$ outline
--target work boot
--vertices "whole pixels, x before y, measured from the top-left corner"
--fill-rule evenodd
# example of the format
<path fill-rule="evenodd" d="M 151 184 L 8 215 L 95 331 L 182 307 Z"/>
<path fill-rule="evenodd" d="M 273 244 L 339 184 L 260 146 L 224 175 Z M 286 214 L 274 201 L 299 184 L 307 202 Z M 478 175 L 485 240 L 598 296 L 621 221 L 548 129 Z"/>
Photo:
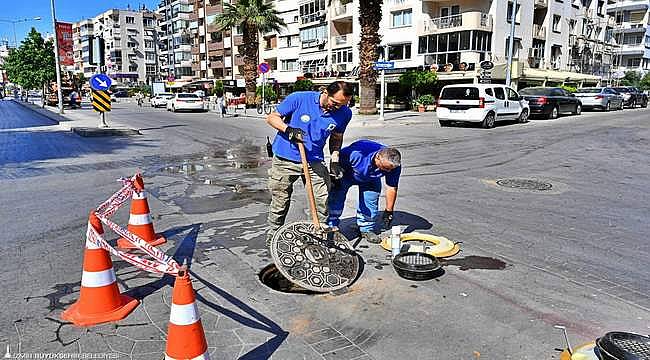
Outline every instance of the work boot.
<path fill-rule="evenodd" d="M 361 239 L 362 239 L 368 242 L 368 243 L 377 244 L 381 243 L 381 241 L 380 237 L 376 234 L 372 232 L 361 232 Z"/>

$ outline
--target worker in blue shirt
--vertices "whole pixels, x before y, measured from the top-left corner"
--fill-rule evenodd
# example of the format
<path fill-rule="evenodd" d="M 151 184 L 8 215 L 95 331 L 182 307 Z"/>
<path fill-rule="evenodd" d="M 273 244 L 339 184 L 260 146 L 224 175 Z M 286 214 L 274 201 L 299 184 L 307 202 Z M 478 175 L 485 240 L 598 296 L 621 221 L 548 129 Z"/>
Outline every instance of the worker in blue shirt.
<path fill-rule="evenodd" d="M 333 183 L 328 202 L 329 212 L 328 225 L 332 227 L 338 227 L 348 190 L 353 186 L 358 186 L 359 192 L 356 221 L 361 233 L 361 238 L 371 243 L 380 243 L 380 238 L 376 233 L 377 229 L 375 220 L 379 212 L 379 198 L 382 188 L 381 178 L 385 177 L 386 187 L 386 206 L 382 216 L 383 229 L 391 226 L 401 170 L 401 155 L 398 150 L 370 140 L 359 140 L 344 148 L 340 152 L 340 164 L 343 169 L 343 176 L 341 180 Z"/>
<path fill-rule="evenodd" d="M 271 113 L 266 120 L 269 125 L 278 131 L 272 144 L 273 156 L 268 185 L 271 193 L 271 202 L 267 221 L 268 229 L 266 242 L 268 246 L 277 229 L 284 224 L 289 208 L 294 182 L 303 176 L 300 154 L 296 143 L 303 142 L 311 176 L 318 214 L 321 222 L 325 225 L 327 218 L 327 201 L 330 184 L 330 175 L 335 178 L 341 178 L 343 173 L 339 163 L 339 151 L 342 145 L 344 132 L 353 115 L 347 105 L 353 94 L 352 87 L 343 81 L 335 81 L 322 91 L 308 91 L 294 92 L 276 107 L 276 112 Z M 331 158 L 329 172 L 324 162 L 323 150 L 328 139 Z"/>

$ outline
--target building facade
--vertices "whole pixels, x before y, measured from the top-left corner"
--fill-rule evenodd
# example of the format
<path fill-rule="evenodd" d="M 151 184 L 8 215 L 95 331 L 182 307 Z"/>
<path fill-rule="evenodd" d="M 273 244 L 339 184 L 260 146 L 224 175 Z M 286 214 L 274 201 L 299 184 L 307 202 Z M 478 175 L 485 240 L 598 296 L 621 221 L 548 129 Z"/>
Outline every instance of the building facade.
<path fill-rule="evenodd" d="M 613 61 L 616 77 L 621 77 L 625 71 L 635 70 L 646 74 L 650 69 L 650 0 L 618 0 L 608 5 L 607 12 L 613 21 L 612 35 L 618 45 L 614 55 Z"/>
<path fill-rule="evenodd" d="M 158 25 L 159 30 L 158 34 L 160 54 L 159 58 L 161 77 L 170 82 L 175 82 L 190 81 L 194 76 L 194 72 L 192 68 L 192 37 L 190 25 L 193 8 L 192 0 L 162 0 L 159 4 L 156 12 L 159 16 Z"/>
<path fill-rule="evenodd" d="M 104 71 L 118 82 L 128 83 L 149 82 L 156 80 L 159 75 L 157 19 L 155 13 L 144 8 L 137 11 L 113 9 L 105 12 L 93 18 L 80 21 L 73 24 L 74 61 L 75 59 L 74 71 L 83 73 L 87 78 L 98 72 Z M 91 37 L 104 38 L 104 55 L 105 69 L 101 69 L 97 66 L 90 63 L 91 45 Z"/>

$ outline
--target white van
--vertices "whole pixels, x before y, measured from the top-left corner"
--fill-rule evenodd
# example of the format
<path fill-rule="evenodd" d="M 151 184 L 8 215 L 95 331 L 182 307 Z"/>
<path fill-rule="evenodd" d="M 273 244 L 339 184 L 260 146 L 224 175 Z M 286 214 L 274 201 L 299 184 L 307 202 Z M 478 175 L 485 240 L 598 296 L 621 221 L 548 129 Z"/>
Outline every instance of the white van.
<path fill-rule="evenodd" d="M 492 128 L 497 120 L 517 120 L 521 123 L 527 122 L 530 112 L 528 104 L 517 92 L 508 86 L 497 84 L 456 84 L 443 87 L 437 105 L 436 113 L 441 126 L 448 126 L 452 121 L 471 122 L 481 122 L 483 128 Z"/>

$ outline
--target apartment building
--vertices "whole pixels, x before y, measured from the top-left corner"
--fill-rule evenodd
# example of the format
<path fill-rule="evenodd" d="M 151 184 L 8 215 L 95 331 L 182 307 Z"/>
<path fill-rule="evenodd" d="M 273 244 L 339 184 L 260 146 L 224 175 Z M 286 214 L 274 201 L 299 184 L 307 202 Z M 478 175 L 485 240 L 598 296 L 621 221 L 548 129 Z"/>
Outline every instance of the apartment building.
<path fill-rule="evenodd" d="M 9 55 L 9 51 L 10 49 L 8 40 L 1 40 L 0 43 L 0 84 L 2 84 L 7 81 L 8 81 L 6 73 L 6 71 L 2 68 L 5 60 Z"/>
<path fill-rule="evenodd" d="M 91 48 L 91 36 L 103 38 L 105 46 L 104 50 L 106 73 L 119 83 L 153 82 L 158 76 L 157 22 L 155 13 L 142 7 L 139 11 L 113 9 L 105 12 L 93 18 L 80 21 L 73 24 L 74 71 L 83 73 L 87 78 L 103 70 L 89 63 Z"/>
<path fill-rule="evenodd" d="M 613 63 L 617 77 L 622 76 L 625 71 L 636 70 L 644 73 L 650 71 L 650 0 L 617 0 L 612 4 L 608 4 L 607 11 L 613 21 L 612 35 L 618 45 L 614 55 Z"/>
<path fill-rule="evenodd" d="M 238 46 L 243 45 L 243 38 L 239 27 L 218 32 L 214 22 L 217 15 L 223 13 L 223 0 L 193 0 L 193 11 L 190 17 L 190 30 L 192 42 L 191 49 L 194 77 L 203 80 L 209 79 L 238 80 L 243 87 L 243 79 L 240 75 L 239 67 L 243 65 L 243 58 L 238 51 Z"/>
<path fill-rule="evenodd" d="M 192 13 L 194 8 L 191 0 L 161 0 L 156 11 L 158 15 L 158 39 L 160 71 L 162 76 L 169 82 L 177 82 L 190 81 L 194 76 L 194 72 L 192 68 L 192 35 L 190 27 Z"/>

